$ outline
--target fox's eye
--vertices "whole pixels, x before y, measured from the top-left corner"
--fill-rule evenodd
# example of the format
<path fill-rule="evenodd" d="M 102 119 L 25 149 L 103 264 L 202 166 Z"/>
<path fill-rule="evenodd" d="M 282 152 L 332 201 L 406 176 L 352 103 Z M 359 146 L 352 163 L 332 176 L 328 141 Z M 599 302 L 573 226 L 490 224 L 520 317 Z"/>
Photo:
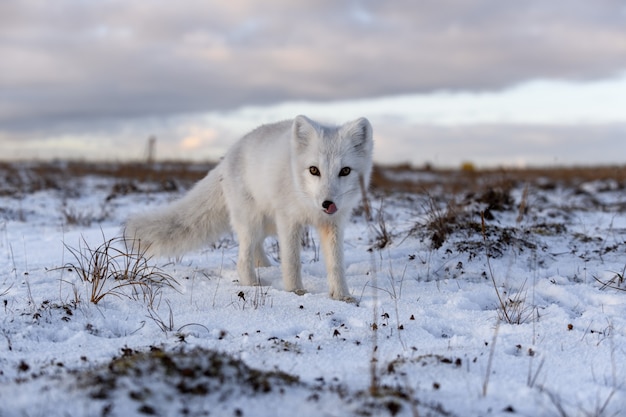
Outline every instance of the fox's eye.
<path fill-rule="evenodd" d="M 351 168 L 349 167 L 345 167 L 341 169 L 339 173 L 339 176 L 346 176 L 350 174 L 351 170 Z"/>
<path fill-rule="evenodd" d="M 309 169 L 310 174 L 314 176 L 320 176 L 320 172 L 318 168 L 314 166 L 311 166 Z"/>

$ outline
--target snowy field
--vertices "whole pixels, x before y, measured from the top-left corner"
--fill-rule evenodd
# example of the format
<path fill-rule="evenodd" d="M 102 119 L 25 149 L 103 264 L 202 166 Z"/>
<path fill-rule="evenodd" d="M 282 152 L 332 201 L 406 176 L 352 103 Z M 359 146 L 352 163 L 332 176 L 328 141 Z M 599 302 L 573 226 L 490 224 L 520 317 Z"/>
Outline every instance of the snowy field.
<path fill-rule="evenodd" d="M 237 284 L 236 268 L 237 242 L 231 237 L 179 259 L 144 259 L 128 256 L 119 240 L 121 226 L 128 214 L 153 208 L 179 197 L 192 182 L 167 173 L 135 179 L 105 170 L 79 173 L 61 165 L 50 167 L 26 164 L 0 167 L 0 416 L 416 416 L 626 416 L 626 173 L 624 167 L 602 175 L 531 175 L 521 172 L 449 172 L 379 171 L 370 199 L 374 220 L 366 220 L 363 209 L 356 209 L 345 240 L 348 283 L 356 305 L 328 299 L 324 267 L 313 231 L 303 240 L 303 277 L 308 293 L 302 296 L 282 291 L 276 241 L 265 242 L 275 265 L 257 272 L 267 286 L 243 288 Z"/>

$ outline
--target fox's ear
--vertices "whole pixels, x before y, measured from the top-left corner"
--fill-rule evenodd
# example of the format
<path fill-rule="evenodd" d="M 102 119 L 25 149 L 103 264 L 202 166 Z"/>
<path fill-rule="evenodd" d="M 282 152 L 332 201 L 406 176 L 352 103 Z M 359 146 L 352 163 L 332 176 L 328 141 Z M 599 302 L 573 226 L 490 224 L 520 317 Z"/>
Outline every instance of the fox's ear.
<path fill-rule="evenodd" d="M 355 149 L 366 154 L 371 153 L 373 142 L 373 130 L 369 120 L 363 117 L 347 123 L 341 127 L 341 131 L 344 137 L 351 138 Z"/>
<path fill-rule="evenodd" d="M 293 126 L 293 137 L 297 144 L 302 145 L 307 145 L 312 137 L 317 136 L 318 132 L 317 124 L 313 121 L 305 116 L 299 115 L 294 119 Z"/>

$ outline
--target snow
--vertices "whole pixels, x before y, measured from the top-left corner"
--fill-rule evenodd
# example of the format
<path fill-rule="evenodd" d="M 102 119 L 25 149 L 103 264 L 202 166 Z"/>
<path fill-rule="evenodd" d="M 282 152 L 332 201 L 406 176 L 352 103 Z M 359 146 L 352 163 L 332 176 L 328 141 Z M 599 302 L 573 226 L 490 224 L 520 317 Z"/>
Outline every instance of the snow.
<path fill-rule="evenodd" d="M 308 291 L 303 297 L 283 291 L 275 242 L 268 240 L 267 247 L 275 266 L 258 270 L 265 287 L 241 287 L 236 282 L 237 241 L 230 237 L 180 259 L 153 259 L 148 262 L 170 276 L 172 286 L 152 286 L 147 296 L 142 287 L 126 286 L 94 303 L 90 302 L 91 284 L 79 279 L 72 251 L 92 249 L 118 236 L 126 216 L 167 203 L 185 191 L 166 192 L 146 182 L 133 191 L 114 193 L 119 180 L 102 176 L 84 176 L 59 186 L 11 193 L 8 185 L 0 196 L 0 416 L 139 415 L 314 416 L 382 415 L 419 416 L 622 416 L 626 405 L 626 195 L 625 184 L 612 179 L 545 187 L 545 180 L 515 183 L 508 192 L 513 201 L 491 211 L 482 232 L 480 212 L 495 206 L 464 191 L 450 192 L 445 186 L 422 193 L 374 190 L 371 196 L 375 219 L 369 224 L 358 211 L 347 229 L 345 242 L 348 283 L 357 304 L 329 300 L 315 232 L 302 250 L 303 278 Z M 428 221 L 444 214 L 452 201 L 455 209 L 449 232 L 440 248 L 433 249 Z M 384 225 L 391 242 L 382 248 L 376 246 Z M 504 320 L 498 293 L 516 320 Z M 424 178 L 430 183 L 447 174 L 431 173 Z M 112 289 L 118 282 L 106 281 L 104 291 Z M 521 220 L 518 209 L 523 199 L 526 207 Z"/>

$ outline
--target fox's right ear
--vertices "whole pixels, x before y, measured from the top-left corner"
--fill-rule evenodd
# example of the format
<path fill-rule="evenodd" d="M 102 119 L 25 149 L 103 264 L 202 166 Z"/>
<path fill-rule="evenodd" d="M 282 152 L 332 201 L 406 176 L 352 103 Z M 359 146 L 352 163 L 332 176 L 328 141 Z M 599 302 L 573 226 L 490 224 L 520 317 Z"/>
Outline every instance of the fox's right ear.
<path fill-rule="evenodd" d="M 317 124 L 306 116 L 300 115 L 294 119 L 293 126 L 293 137 L 296 143 L 301 146 L 305 146 L 309 143 L 310 139 L 318 134 Z"/>

